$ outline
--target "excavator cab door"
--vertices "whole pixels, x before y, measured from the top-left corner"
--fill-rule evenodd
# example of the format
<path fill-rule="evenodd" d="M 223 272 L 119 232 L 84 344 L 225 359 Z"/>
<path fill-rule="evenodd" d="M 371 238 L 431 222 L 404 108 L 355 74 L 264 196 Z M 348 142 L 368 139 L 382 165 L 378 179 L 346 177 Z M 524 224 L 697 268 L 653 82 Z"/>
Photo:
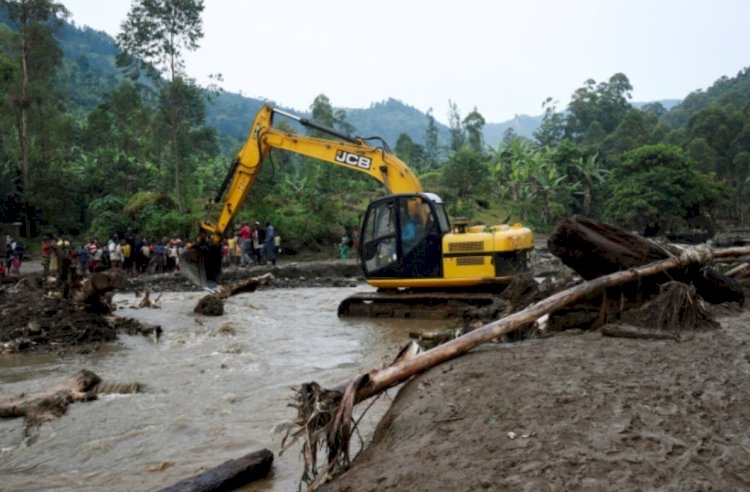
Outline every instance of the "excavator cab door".
<path fill-rule="evenodd" d="M 446 213 L 438 196 L 427 193 L 392 195 L 372 202 L 368 208 L 363 224 L 362 233 L 361 261 L 366 278 L 437 278 L 442 276 L 442 263 L 441 258 L 442 236 L 450 229 Z"/>

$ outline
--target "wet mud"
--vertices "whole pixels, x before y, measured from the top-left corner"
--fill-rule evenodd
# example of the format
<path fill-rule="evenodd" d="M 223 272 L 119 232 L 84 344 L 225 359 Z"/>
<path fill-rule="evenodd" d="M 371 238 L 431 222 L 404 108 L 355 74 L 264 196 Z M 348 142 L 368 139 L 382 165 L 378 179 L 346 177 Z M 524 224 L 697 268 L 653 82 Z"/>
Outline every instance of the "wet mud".
<path fill-rule="evenodd" d="M 750 392 L 746 391 L 750 372 L 750 312 L 736 310 L 720 318 L 721 328 L 694 331 L 680 341 L 607 338 L 596 332 L 569 331 L 553 337 L 512 344 L 486 345 L 460 358 L 427 371 L 404 385 L 376 430 L 373 442 L 346 473 L 322 489 L 327 491 L 446 490 L 742 490 L 750 488 L 750 434 L 746 431 L 750 412 Z"/>

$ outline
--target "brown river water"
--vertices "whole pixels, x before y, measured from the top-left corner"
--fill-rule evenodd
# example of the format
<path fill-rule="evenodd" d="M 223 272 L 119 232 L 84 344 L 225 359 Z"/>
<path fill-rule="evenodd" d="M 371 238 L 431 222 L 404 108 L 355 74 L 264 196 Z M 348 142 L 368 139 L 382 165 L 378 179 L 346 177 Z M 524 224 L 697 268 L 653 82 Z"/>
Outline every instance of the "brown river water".
<path fill-rule="evenodd" d="M 146 392 L 127 395 L 105 395 L 95 401 L 70 405 L 67 414 L 25 434 L 21 420 L 0 420 L 0 490 L 17 491 L 103 491 L 157 490 L 212 467 L 265 447 L 276 455 L 270 477 L 247 486 L 241 490 L 274 491 L 296 491 L 303 468 L 299 443 L 279 456 L 282 434 L 273 430 L 278 424 L 294 419 L 296 411 L 289 407 L 295 385 L 315 381 L 328 388 L 344 383 L 361 373 L 388 363 L 409 339 L 409 332 L 443 328 L 443 322 L 412 320 L 339 319 L 335 311 L 341 299 L 368 286 L 353 288 L 272 289 L 234 296 L 226 302 L 224 316 L 213 318 L 194 315 L 191 311 L 203 293 L 165 293 L 160 299 L 162 309 L 133 309 L 140 300 L 131 295 L 116 295 L 117 314 L 161 325 L 165 332 L 159 342 L 139 336 L 120 335 L 119 340 L 89 355 L 0 355 L 0 394 L 28 392 L 50 387 L 85 367 L 110 382 L 144 382 Z M 360 427 L 366 440 L 397 390 L 393 390 L 370 409 Z"/>

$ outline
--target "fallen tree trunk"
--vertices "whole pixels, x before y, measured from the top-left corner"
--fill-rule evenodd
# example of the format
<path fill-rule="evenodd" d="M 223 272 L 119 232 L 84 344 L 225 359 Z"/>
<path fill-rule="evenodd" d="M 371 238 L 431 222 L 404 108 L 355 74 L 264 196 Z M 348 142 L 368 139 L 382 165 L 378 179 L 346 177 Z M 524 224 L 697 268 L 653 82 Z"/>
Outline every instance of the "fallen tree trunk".
<path fill-rule="evenodd" d="M 100 377 L 91 371 L 81 370 L 66 380 L 49 389 L 31 394 L 9 395 L 0 395 L 0 418 L 11 418 L 24 417 L 27 427 L 35 426 L 62 416 L 66 411 L 70 403 L 95 399 L 99 393 L 132 393 L 141 391 L 141 385 L 137 383 L 112 383 L 103 385 Z"/>
<path fill-rule="evenodd" d="M 127 277 L 121 269 L 110 269 L 108 270 L 92 273 L 91 277 L 82 282 L 79 290 L 76 294 L 75 299 L 77 303 L 86 305 L 86 311 L 106 314 L 112 312 L 111 297 L 114 290 L 123 287 L 127 281 Z"/>
<path fill-rule="evenodd" d="M 680 255 L 682 250 L 674 245 L 663 245 L 616 226 L 599 222 L 584 216 L 576 215 L 560 222 L 548 238 L 548 248 L 553 254 L 587 280 Z M 679 265 L 663 271 L 649 280 L 643 280 L 638 287 L 637 296 L 644 292 L 647 296 L 658 291 L 658 285 L 667 281 L 676 280 L 694 285 L 699 295 L 709 302 L 716 303 L 731 301 L 741 301 L 745 297 L 738 283 L 729 277 L 711 268 L 703 268 L 702 264 L 694 263 L 689 265 Z"/>
<path fill-rule="evenodd" d="M 258 287 L 272 283 L 274 280 L 274 276 L 270 272 L 263 275 L 225 285 L 221 291 L 213 295 L 222 300 L 234 295 L 241 293 L 251 292 L 255 291 Z"/>
<path fill-rule="evenodd" d="M 739 256 L 750 254 L 750 247 L 735 247 L 712 252 L 707 248 L 703 250 L 704 257 L 695 256 L 689 253 L 635 268 L 617 272 L 585 282 L 557 293 L 532 305 L 525 309 L 493 322 L 406 361 L 398 363 L 380 370 L 372 370 L 357 391 L 355 400 L 359 402 L 424 370 L 456 357 L 481 344 L 525 326 L 541 317 L 562 307 L 576 302 L 609 287 L 620 285 L 663 272 L 673 268 L 686 266 L 695 263 L 704 263 L 712 258 Z M 347 387 L 348 383 L 335 388 L 341 390 Z"/>
<path fill-rule="evenodd" d="M 348 463 L 348 437 L 350 433 L 352 410 L 355 404 L 405 381 L 415 375 L 461 355 L 482 344 L 529 325 L 541 317 L 565 306 L 572 304 L 610 287 L 621 285 L 675 268 L 697 263 L 703 264 L 716 257 L 742 256 L 750 253 L 750 247 L 730 248 L 714 252 L 706 247 L 688 250 L 678 257 L 674 257 L 596 278 L 557 293 L 505 318 L 492 322 L 435 348 L 409 358 L 402 359 L 387 367 L 358 376 L 348 383 L 338 386 L 332 390 L 322 390 L 340 397 L 331 429 L 328 433 L 329 454 L 328 463 L 311 486 L 312 490 L 326 479 L 322 476 L 342 463 Z M 308 467 L 308 474 L 317 472 L 314 462 L 312 467 Z M 305 444 L 308 449 L 317 444 Z M 312 384 L 302 385 L 309 389 Z"/>
<path fill-rule="evenodd" d="M 211 316 L 219 316 L 223 314 L 223 300 L 240 293 L 251 292 L 255 291 L 259 286 L 270 284 L 275 279 L 270 272 L 258 277 L 254 277 L 230 284 L 224 285 L 222 289 L 218 292 L 207 295 L 200 299 L 194 309 L 194 313 Z"/>
<path fill-rule="evenodd" d="M 273 453 L 266 448 L 249 454 L 237 459 L 228 461 L 216 467 L 181 481 L 171 486 L 161 489 L 161 492 L 193 492 L 226 491 L 234 490 L 252 481 L 264 478 L 270 470 L 273 460 Z"/>

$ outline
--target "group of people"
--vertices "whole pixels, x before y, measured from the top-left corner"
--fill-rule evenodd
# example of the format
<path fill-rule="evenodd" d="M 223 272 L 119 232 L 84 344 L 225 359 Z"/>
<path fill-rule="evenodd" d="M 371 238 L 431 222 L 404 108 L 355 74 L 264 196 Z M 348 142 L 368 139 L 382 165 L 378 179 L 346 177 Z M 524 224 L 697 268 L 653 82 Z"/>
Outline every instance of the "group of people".
<path fill-rule="evenodd" d="M 114 268 L 121 269 L 130 276 L 148 273 L 168 273 L 179 269 L 179 258 L 184 251 L 193 245 L 190 241 L 176 237 L 148 240 L 129 228 L 121 238 L 117 233 L 113 235 L 105 242 L 93 237 L 77 246 L 66 236 L 53 237 L 46 235 L 41 239 L 40 252 L 44 278 L 56 275 L 59 281 L 73 285 L 90 273 Z M 223 265 L 249 266 L 254 263 L 261 264 L 265 262 L 275 265 L 281 247 L 281 239 L 269 221 L 263 228 L 258 221 L 252 226 L 245 222 L 227 239 L 222 242 Z M 5 259 L 0 264 L 0 277 L 18 280 L 25 250 L 22 244 L 7 233 Z"/>
<path fill-rule="evenodd" d="M 82 277 L 90 273 L 115 268 L 124 270 L 126 274 L 133 276 L 144 273 L 161 273 L 172 272 L 179 268 L 179 256 L 189 244 L 176 237 L 150 241 L 129 229 L 121 239 L 116 233 L 105 242 L 93 237 L 87 242 L 83 242 L 76 246 L 63 236 L 54 239 L 46 236 L 42 239 L 40 251 L 42 266 L 46 277 L 52 272 L 60 273 L 67 262 L 77 275 Z"/>
<path fill-rule="evenodd" d="M 230 265 L 239 266 L 249 266 L 255 263 L 259 264 L 268 263 L 275 265 L 278 256 L 281 251 L 281 239 L 271 222 L 266 222 L 265 227 L 256 221 L 252 226 L 247 222 L 242 224 L 235 230 L 233 235 L 224 241 L 222 245 L 223 264 L 226 266 Z"/>

